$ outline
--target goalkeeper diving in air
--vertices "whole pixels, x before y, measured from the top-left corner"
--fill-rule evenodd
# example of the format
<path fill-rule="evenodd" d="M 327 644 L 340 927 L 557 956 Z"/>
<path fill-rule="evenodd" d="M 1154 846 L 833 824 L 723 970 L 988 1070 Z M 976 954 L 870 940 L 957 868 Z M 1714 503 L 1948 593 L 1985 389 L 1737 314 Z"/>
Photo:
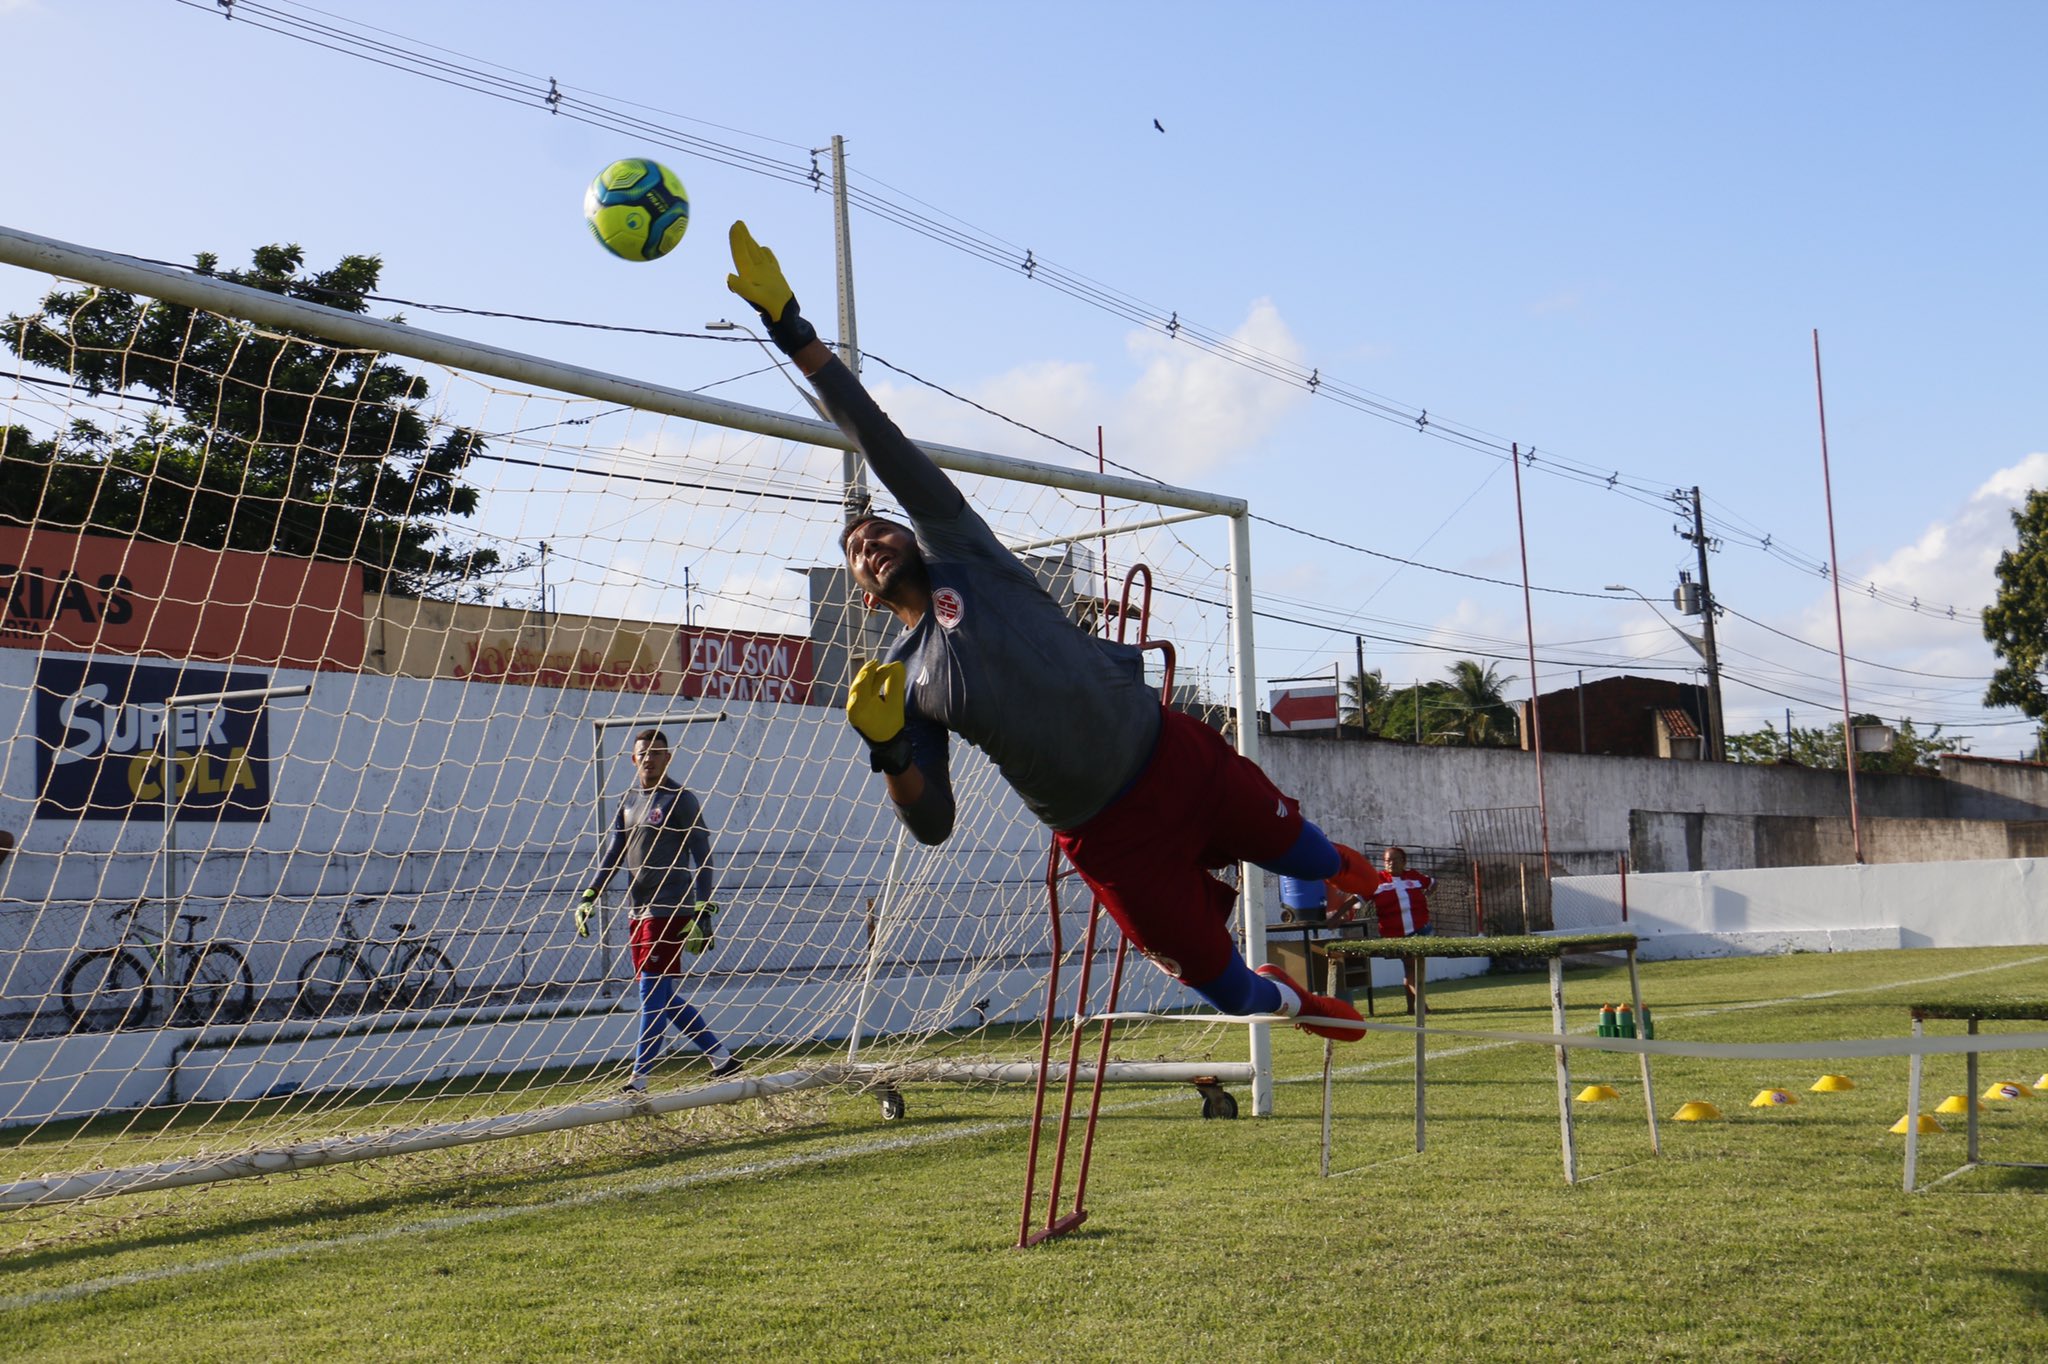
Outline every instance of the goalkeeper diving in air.
<path fill-rule="evenodd" d="M 1134 947 L 1226 1014 L 1285 1014 L 1311 1033 L 1349 1042 L 1360 1030 L 1317 1025 L 1311 1019 L 1360 1020 L 1345 1001 L 1310 993 L 1275 966 L 1248 969 L 1227 928 L 1237 891 L 1212 872 L 1243 860 L 1283 875 L 1321 880 L 1339 872 L 1342 854 L 1259 769 L 1204 724 L 1168 708 L 1146 682 L 1138 649 L 1087 635 L 1070 620 L 924 452 L 908 440 L 804 319 L 773 253 L 736 222 L 730 233 L 734 269 L 727 286 L 760 313 L 775 344 L 793 360 L 907 514 L 911 525 L 857 512 L 841 534 L 846 562 L 868 608 L 891 612 L 903 627 L 882 661 L 863 663 L 850 688 L 847 710 L 901 819 L 922 844 L 938 844 L 952 834 L 955 812 L 947 757 L 949 730 L 983 751 L 1038 817 Z"/>

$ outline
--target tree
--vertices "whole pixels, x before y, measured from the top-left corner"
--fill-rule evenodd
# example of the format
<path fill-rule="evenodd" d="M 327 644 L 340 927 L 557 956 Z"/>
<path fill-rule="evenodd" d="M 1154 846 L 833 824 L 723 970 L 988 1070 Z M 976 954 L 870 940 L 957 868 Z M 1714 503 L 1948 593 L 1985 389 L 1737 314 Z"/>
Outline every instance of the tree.
<path fill-rule="evenodd" d="M 1391 694 L 1379 669 L 1367 673 L 1355 674 L 1345 681 L 1342 702 L 1341 724 L 1348 728 L 1357 728 L 1369 733 L 1377 732 L 1379 719 Z"/>
<path fill-rule="evenodd" d="M 1986 706 L 2013 706 L 2037 722 L 2037 740 L 2048 749 L 2048 491 L 2032 489 L 2023 505 L 2011 513 L 2017 533 L 2016 547 L 2001 554 L 1994 570 L 2000 584 L 1995 601 L 1982 612 L 1982 630 L 2001 662 L 1992 677 L 1984 699 Z"/>
<path fill-rule="evenodd" d="M 453 427 L 438 436 L 422 411 L 430 392 L 424 379 L 376 355 L 296 333 L 282 333 L 185 307 L 98 288 L 48 293 L 33 316 L 7 316 L 0 342 L 25 361 L 66 374 L 89 394 L 145 395 L 166 409 L 135 424 L 104 428 L 84 419 L 40 442 L 22 428 L 0 427 L 0 520 L 255 552 L 277 552 L 358 563 L 367 589 L 411 596 L 488 596 L 480 576 L 510 570 L 495 551 L 446 539 L 442 521 L 475 513 L 480 495 L 458 477 L 484 444 L 477 432 Z M 250 270 L 219 273 L 212 253 L 197 256 L 198 273 L 360 314 L 377 283 L 382 263 L 376 256 L 348 256 L 332 269 L 305 275 L 300 247 L 271 245 L 254 251 Z"/>
<path fill-rule="evenodd" d="M 1846 763 L 1840 722 L 1825 727 L 1805 728 L 1794 726 L 1783 736 L 1768 722 L 1761 730 L 1727 736 L 1728 761 L 1743 763 L 1787 762 L 1820 769 L 1843 770 Z M 1938 775 L 1940 754 L 1964 751 L 1962 741 L 1942 736 L 1940 724 L 1923 737 L 1909 717 L 1898 722 L 1890 751 L 1857 754 L 1858 773 Z M 1876 715 L 1860 714 L 1853 717 L 1858 726 L 1882 723 Z"/>
<path fill-rule="evenodd" d="M 1469 659 L 1459 659 L 1448 670 L 1450 681 L 1441 703 L 1450 727 L 1457 735 L 1457 741 L 1467 746 L 1506 746 L 1518 742 L 1516 712 L 1505 696 L 1505 687 L 1516 679 L 1499 676 L 1496 665 Z"/>
<path fill-rule="evenodd" d="M 1382 737 L 1399 741 L 1433 743 L 1441 742 L 1444 684 L 1438 682 L 1418 683 L 1390 691 L 1379 714 L 1375 732 Z"/>

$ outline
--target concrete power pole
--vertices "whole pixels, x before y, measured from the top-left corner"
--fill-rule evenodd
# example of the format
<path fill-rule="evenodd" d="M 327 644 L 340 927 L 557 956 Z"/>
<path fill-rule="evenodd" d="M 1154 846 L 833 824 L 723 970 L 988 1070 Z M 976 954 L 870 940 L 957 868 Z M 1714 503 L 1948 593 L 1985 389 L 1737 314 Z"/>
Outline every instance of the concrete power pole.
<path fill-rule="evenodd" d="M 1715 631 L 1715 605 L 1710 583 L 1708 556 L 1708 537 L 1704 534 L 1700 489 L 1696 486 L 1689 490 L 1693 532 L 1686 536 L 1696 548 L 1700 588 L 1703 655 L 1708 675 L 1708 700 L 1709 720 L 1708 757 L 1714 761 L 1726 761 L 1725 729 L 1723 719 L 1722 690 Z"/>

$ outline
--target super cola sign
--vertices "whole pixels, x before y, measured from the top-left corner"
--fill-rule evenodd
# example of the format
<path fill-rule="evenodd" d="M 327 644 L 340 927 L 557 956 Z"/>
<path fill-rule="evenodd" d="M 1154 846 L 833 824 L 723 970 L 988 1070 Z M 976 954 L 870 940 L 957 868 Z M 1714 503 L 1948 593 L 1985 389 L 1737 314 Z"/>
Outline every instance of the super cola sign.
<path fill-rule="evenodd" d="M 685 628 L 679 631 L 682 676 L 680 696 L 811 705 L 815 672 L 813 644 L 808 638 L 787 635 Z"/>

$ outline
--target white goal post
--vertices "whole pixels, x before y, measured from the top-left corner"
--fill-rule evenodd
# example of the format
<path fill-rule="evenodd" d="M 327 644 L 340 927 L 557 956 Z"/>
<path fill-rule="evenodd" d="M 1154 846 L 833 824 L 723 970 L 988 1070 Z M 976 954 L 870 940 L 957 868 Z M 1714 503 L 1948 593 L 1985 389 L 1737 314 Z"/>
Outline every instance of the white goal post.
<path fill-rule="evenodd" d="M 442 515 L 432 528 L 542 555 L 537 606 L 357 591 L 353 565 L 178 542 L 92 516 L 0 526 L 0 603 L 23 604 L 0 633 L 0 712 L 16 720 L 0 771 L 0 826 L 20 839 L 0 878 L 0 1124 L 22 1138 L 0 1162 L 0 1209 L 362 1159 L 828 1085 L 1021 1078 L 1009 1033 L 1036 1018 L 1045 965 L 1044 834 L 984 762 L 955 745 L 963 832 L 947 847 L 905 849 L 830 698 L 862 635 L 832 563 L 840 465 L 805 467 L 805 452 L 851 449 L 836 425 L 480 343 L 0 227 L 0 311 L 23 315 L 0 361 L 0 432 L 51 472 L 198 499 L 206 469 L 181 482 L 174 455 L 276 443 L 226 415 L 172 421 L 134 386 L 127 359 L 158 360 L 147 326 L 178 317 L 192 341 L 168 366 L 267 415 L 301 401 L 310 414 L 278 458 L 339 486 L 347 458 L 313 430 L 336 376 L 387 363 L 431 377 L 441 405 L 358 403 L 347 423 L 390 424 L 392 412 L 499 453 L 472 520 Z M 1088 628 L 1114 629 L 1113 570 L 1144 561 L 1165 586 L 1161 636 L 1188 630 L 1186 695 L 1231 718 L 1238 750 L 1258 759 L 1248 508 L 1243 499 L 929 442 L 924 447 Z M 719 946 L 690 968 L 684 991 L 748 1059 L 749 1081 L 635 1104 L 593 1094 L 633 1044 L 633 1004 L 615 919 L 579 943 L 564 912 L 620 792 L 622 747 L 638 727 L 664 729 L 683 785 L 704 794 L 720 862 Z M 1117 1080 L 1249 1080 L 1255 1115 L 1273 1108 L 1269 1035 L 1251 1024 L 1245 1062 L 1212 1059 L 1225 1026 L 1144 1033 L 1151 1061 L 1112 1064 Z M 1265 960 L 1261 873 L 1240 868 L 1246 957 Z M 1194 1002 L 1169 981 L 1131 979 L 1126 996 L 1155 1009 Z M 130 337 L 108 338 L 101 310 L 118 294 L 137 301 Z M 550 557 L 571 567 L 558 585 L 580 609 L 557 610 L 546 583 Z M 269 498 L 247 481 L 223 494 L 239 513 Z M 193 1122 L 120 1120 L 185 1105 Z M 278 517 L 320 515 L 288 491 Z M 368 1095 L 361 1116 L 318 1096 Z"/>

